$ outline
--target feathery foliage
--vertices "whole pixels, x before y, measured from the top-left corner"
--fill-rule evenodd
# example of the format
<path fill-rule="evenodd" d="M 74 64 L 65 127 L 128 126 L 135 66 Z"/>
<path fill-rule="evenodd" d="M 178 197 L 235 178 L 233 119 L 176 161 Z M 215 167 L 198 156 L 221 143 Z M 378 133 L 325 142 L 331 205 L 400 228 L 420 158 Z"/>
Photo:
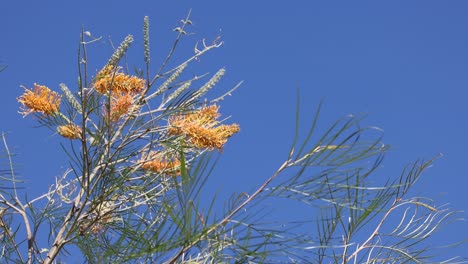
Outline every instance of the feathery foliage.
<path fill-rule="evenodd" d="M 194 47 L 194 54 L 171 69 L 167 69 L 179 45 L 190 30 L 190 12 L 174 31 L 177 36 L 165 59 L 155 73 L 150 72 L 150 45 L 149 18 L 145 16 L 143 25 L 144 61 L 147 71 L 138 76 L 124 71 L 120 66 L 133 40 L 132 35 L 127 36 L 97 74 L 89 79 L 87 51 L 92 45 L 93 39 L 88 31 L 82 31 L 79 52 L 79 82 L 75 85 L 60 84 L 62 95 L 50 90 L 47 86 L 36 84 L 33 90 L 27 89 L 19 99 L 24 113 L 34 115 L 39 123 L 57 132 L 63 139 L 62 147 L 70 161 L 68 170 L 41 196 L 30 199 L 19 195 L 19 182 L 15 176 L 12 153 L 3 134 L 4 156 L 9 166 L 0 172 L 0 229 L 1 261 L 7 263 L 58 263 L 63 259 L 78 258 L 90 263 L 400 263 L 426 263 L 441 261 L 440 256 L 431 256 L 431 235 L 458 217 L 456 212 L 423 197 L 411 197 L 409 192 L 424 171 L 434 160 L 418 161 L 404 169 L 399 177 L 380 184 L 375 178 L 388 147 L 382 143 L 382 132 L 376 127 L 362 127 L 362 118 L 350 116 L 338 120 L 322 133 L 318 132 L 321 104 L 317 110 L 306 135 L 302 135 L 299 121 L 300 107 L 297 101 L 296 130 L 290 152 L 274 174 L 251 193 L 233 194 L 222 212 L 215 210 L 215 196 L 207 209 L 203 205 L 202 195 L 206 183 L 216 164 L 216 153 L 241 127 L 236 124 L 227 124 L 220 117 L 218 102 L 230 95 L 237 86 L 220 97 L 210 100 L 206 98 L 207 92 L 215 87 L 225 73 L 225 68 L 220 69 L 206 81 L 204 75 L 188 77 L 183 72 L 202 56 L 222 45 L 218 38 L 208 45 L 205 40 Z M 308 209 L 317 211 L 316 230 L 301 228 L 311 222 L 297 222 L 290 228 L 262 221 L 261 216 L 263 201 L 279 198 L 302 202 Z M 460 263 L 463 258 L 444 258 L 445 263 Z"/>

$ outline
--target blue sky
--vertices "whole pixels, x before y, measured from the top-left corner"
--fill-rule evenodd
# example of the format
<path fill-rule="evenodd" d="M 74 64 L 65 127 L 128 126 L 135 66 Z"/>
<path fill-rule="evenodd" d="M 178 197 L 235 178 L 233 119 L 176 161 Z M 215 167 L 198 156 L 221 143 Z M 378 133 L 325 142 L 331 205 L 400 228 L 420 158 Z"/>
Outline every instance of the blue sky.
<path fill-rule="evenodd" d="M 41 193 L 66 167 L 56 136 L 44 128 L 36 128 L 33 118 L 21 118 L 16 99 L 23 91 L 19 85 L 30 87 L 36 82 L 58 90 L 58 83 L 75 84 L 77 75 L 76 51 L 81 25 L 96 36 L 104 36 L 91 53 L 91 64 L 99 68 L 105 63 L 112 51 L 108 43 L 109 35 L 116 45 L 128 34 L 134 34 L 136 40 L 129 56 L 131 63 L 143 67 L 141 31 L 143 16 L 149 15 L 151 23 L 151 40 L 153 61 L 156 65 L 167 52 L 175 35 L 172 31 L 192 7 L 193 34 L 186 40 L 188 49 L 195 41 L 205 38 L 209 40 L 221 35 L 224 46 L 201 60 L 193 69 L 194 73 L 213 72 L 224 66 L 228 72 L 218 88 L 220 93 L 229 89 L 243 79 L 243 85 L 222 104 L 221 111 L 241 125 L 241 133 L 233 137 L 225 148 L 213 186 L 223 192 L 250 190 L 272 174 L 284 159 L 294 134 L 295 91 L 300 88 L 303 117 L 311 116 L 320 100 L 325 99 L 320 125 L 325 127 L 338 118 L 348 114 L 366 114 L 365 124 L 378 126 L 385 131 L 384 142 L 392 146 L 378 177 L 396 177 L 405 165 L 419 158 L 429 159 L 442 153 L 442 157 L 426 173 L 414 190 L 416 194 L 429 196 L 441 204 L 448 203 L 455 209 L 468 211 L 468 170 L 466 166 L 468 143 L 467 101 L 468 73 L 468 2 L 464 1 L 250 1 L 234 1 L 55 1 L 9 1 L 4 3 L 0 15 L 0 62 L 9 66 L 0 76 L 0 86 L 3 92 L 0 102 L 1 131 L 7 132 L 9 143 L 17 154 L 19 174 L 29 181 L 31 193 Z M 467 225 L 458 223 L 445 231 L 448 238 L 461 239 L 468 237 Z"/>

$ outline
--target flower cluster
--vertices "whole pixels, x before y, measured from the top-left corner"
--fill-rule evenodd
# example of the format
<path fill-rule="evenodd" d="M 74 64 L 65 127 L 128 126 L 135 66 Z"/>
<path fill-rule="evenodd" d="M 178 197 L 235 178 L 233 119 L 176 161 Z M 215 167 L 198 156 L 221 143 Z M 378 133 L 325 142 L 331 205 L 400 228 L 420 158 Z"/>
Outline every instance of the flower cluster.
<path fill-rule="evenodd" d="M 130 94 L 126 93 L 120 93 L 120 92 L 115 94 L 111 97 L 110 108 L 110 122 L 114 122 L 118 121 L 121 117 L 128 113 L 130 109 L 134 104 L 134 102 L 133 98 Z"/>
<path fill-rule="evenodd" d="M 161 152 L 151 152 L 147 155 L 144 155 L 140 161 L 142 163 L 141 167 L 143 170 L 150 171 L 157 173 L 163 173 L 167 175 L 175 176 L 180 174 L 180 168 L 181 164 L 179 160 L 175 158 L 173 159 L 166 158 Z"/>
<path fill-rule="evenodd" d="M 229 137 L 241 130 L 238 124 L 224 125 L 219 120 L 219 106 L 212 105 L 196 109 L 189 113 L 180 114 L 169 117 L 167 135 L 179 137 L 184 145 L 191 148 L 214 150 L 212 149 L 222 150 Z M 121 73 L 119 67 L 111 66 L 105 66 L 97 75 L 93 86 L 97 92 L 108 97 L 108 102 L 103 111 L 107 122 L 116 122 L 123 116 L 133 111 L 138 107 L 135 103 L 135 97 L 142 92 L 146 84 L 145 80 Z M 35 84 L 33 90 L 26 89 L 25 93 L 17 99 L 22 105 L 23 114 L 26 115 L 32 112 L 38 112 L 47 116 L 57 114 L 65 120 L 65 124 L 57 126 L 57 133 L 63 137 L 70 139 L 82 139 L 82 128 L 75 124 L 59 112 L 61 97 L 58 93 L 51 91 L 48 87 Z M 181 161 L 167 151 L 159 150 L 143 155 L 139 161 L 143 170 L 172 176 L 181 175 Z M 74 97 L 69 94 L 66 98 L 70 101 L 69 97 Z"/>
<path fill-rule="evenodd" d="M 31 113 L 36 112 L 41 113 L 47 116 L 57 114 L 59 110 L 61 100 L 61 96 L 57 93 L 52 91 L 46 86 L 39 85 L 35 83 L 32 91 L 26 88 L 24 93 L 17 99 L 22 105 L 20 113 L 25 116 Z"/>
<path fill-rule="evenodd" d="M 74 124 L 69 124 L 67 125 L 60 126 L 57 128 L 57 132 L 63 137 L 71 139 L 79 139 L 81 136 L 82 131 L 80 127 Z"/>
<path fill-rule="evenodd" d="M 120 72 L 120 68 L 109 65 L 103 68 L 97 75 L 94 85 L 95 90 L 101 94 L 110 95 L 110 114 L 106 112 L 106 116 L 110 116 L 110 122 L 116 122 L 123 116 L 129 112 L 134 102 L 133 97 L 137 94 L 141 93 L 146 85 L 146 81 L 135 76 L 131 76 Z"/>
<path fill-rule="evenodd" d="M 105 67 L 97 74 L 95 84 L 94 82 L 94 87 L 96 91 L 102 94 L 106 94 L 110 91 L 120 93 L 126 93 L 137 94 L 143 91 L 146 85 L 146 81 L 142 79 L 134 76 L 127 75 L 119 71 L 122 70 L 109 65 Z"/>
<path fill-rule="evenodd" d="M 184 136 L 185 140 L 193 147 L 198 148 L 216 149 L 221 150 L 229 137 L 241 130 L 238 124 L 222 125 L 217 119 L 221 116 L 218 112 L 220 106 L 214 105 L 210 105 L 212 106 L 204 107 L 194 112 L 184 115 L 173 116 L 169 120 L 169 134 L 171 135 Z"/>

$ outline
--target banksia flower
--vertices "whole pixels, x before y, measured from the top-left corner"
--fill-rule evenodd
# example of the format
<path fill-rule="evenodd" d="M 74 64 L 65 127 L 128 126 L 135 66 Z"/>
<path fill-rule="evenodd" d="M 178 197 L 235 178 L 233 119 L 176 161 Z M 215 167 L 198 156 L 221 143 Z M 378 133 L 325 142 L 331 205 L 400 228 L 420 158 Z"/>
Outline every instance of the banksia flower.
<path fill-rule="evenodd" d="M 21 114 L 25 116 L 29 114 L 34 112 L 38 112 L 43 114 L 47 116 L 55 114 L 59 112 L 61 97 L 58 93 L 52 91 L 46 86 L 39 85 L 35 83 L 33 91 L 23 87 L 26 91 L 16 100 L 22 104 L 21 110 L 22 110 Z"/>
<path fill-rule="evenodd" d="M 220 114 L 218 113 L 219 107 L 213 104 L 212 106 L 204 107 L 193 113 L 172 117 L 168 120 L 170 125 L 169 132 L 170 135 L 183 135 L 185 138 L 193 147 L 200 148 L 216 149 L 221 150 L 229 137 L 241 130 L 238 124 L 226 125 L 220 125 L 220 122 L 216 120 L 219 118 Z"/>
<path fill-rule="evenodd" d="M 142 164 L 141 168 L 147 171 L 151 171 L 157 173 L 163 173 L 167 175 L 175 176 L 180 174 L 180 168 L 181 164 L 179 160 L 175 158 L 173 159 L 169 159 L 159 152 L 151 152 L 147 155 L 144 155 L 140 161 Z"/>
<path fill-rule="evenodd" d="M 115 69 L 113 66 L 106 66 L 97 74 L 95 84 L 94 82 L 94 87 L 96 91 L 102 94 L 105 94 L 112 90 L 112 92 L 120 92 L 136 94 L 141 92 L 144 88 L 146 84 L 146 81 L 142 79 L 135 76 L 131 76 L 120 72 L 120 68 Z"/>
<path fill-rule="evenodd" d="M 71 139 L 77 139 L 81 138 L 81 135 L 82 131 L 80 127 L 74 124 L 70 124 L 66 125 L 60 126 L 57 128 L 57 132 L 63 137 Z"/>

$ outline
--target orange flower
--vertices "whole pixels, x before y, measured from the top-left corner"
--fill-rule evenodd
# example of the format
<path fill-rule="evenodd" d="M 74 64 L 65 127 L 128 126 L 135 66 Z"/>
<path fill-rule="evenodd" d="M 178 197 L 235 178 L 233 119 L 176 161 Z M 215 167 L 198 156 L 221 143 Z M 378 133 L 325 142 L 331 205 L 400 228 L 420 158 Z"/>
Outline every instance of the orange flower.
<path fill-rule="evenodd" d="M 131 76 L 124 74 L 120 72 L 120 68 L 115 69 L 113 66 L 106 66 L 97 74 L 95 84 L 94 82 L 94 87 L 99 93 L 104 94 L 108 92 L 112 89 L 113 92 L 118 92 L 131 93 L 136 94 L 141 92 L 144 88 L 146 84 L 146 81 L 135 76 Z"/>
<path fill-rule="evenodd" d="M 173 159 L 169 159 L 165 157 L 159 152 L 151 152 L 147 155 L 143 156 L 141 160 L 142 164 L 141 168 L 144 170 L 151 171 L 157 173 L 163 173 L 167 175 L 175 176 L 180 174 L 180 168 L 181 164 L 179 160 L 175 158 Z"/>
<path fill-rule="evenodd" d="M 82 136 L 81 135 L 82 132 L 80 127 L 74 124 L 69 124 L 67 125 L 59 126 L 57 129 L 58 133 L 62 136 L 66 138 L 73 139 L 78 139 Z"/>
<path fill-rule="evenodd" d="M 61 100 L 61 98 L 59 94 L 50 90 L 48 87 L 40 85 L 34 83 L 34 87 L 33 91 L 26 88 L 24 93 L 16 100 L 22 104 L 21 110 L 24 110 L 20 113 L 25 116 L 31 113 L 36 112 L 42 113 L 45 115 L 52 115 L 59 112 L 59 108 Z"/>
<path fill-rule="evenodd" d="M 222 149 L 228 138 L 241 130 L 238 124 L 226 125 L 220 125 L 220 122 L 216 120 L 220 115 L 218 112 L 220 106 L 212 105 L 213 106 L 204 107 L 193 113 L 172 117 L 169 120 L 170 127 L 169 132 L 170 135 L 184 135 L 189 143 L 196 148 Z"/>
<path fill-rule="evenodd" d="M 114 122 L 118 121 L 121 117 L 128 113 L 133 104 L 134 103 L 133 98 L 130 94 L 122 93 L 118 93 L 114 95 L 113 95 L 111 99 L 110 112 L 110 118 L 111 122 Z"/>

